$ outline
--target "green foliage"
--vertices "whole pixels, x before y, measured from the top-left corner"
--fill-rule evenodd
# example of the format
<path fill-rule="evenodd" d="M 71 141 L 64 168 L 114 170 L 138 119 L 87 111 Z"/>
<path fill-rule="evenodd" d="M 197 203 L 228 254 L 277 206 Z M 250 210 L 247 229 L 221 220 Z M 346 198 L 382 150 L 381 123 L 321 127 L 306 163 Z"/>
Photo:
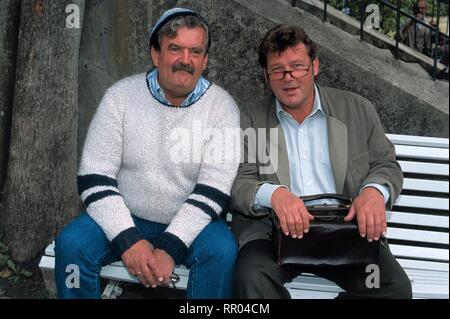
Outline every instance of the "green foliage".
<path fill-rule="evenodd" d="M 30 278 L 33 274 L 29 271 L 15 264 L 9 255 L 8 250 L 6 245 L 0 237 L 0 278 L 11 280 L 13 283 L 17 283 L 20 279 L 25 278 Z"/>

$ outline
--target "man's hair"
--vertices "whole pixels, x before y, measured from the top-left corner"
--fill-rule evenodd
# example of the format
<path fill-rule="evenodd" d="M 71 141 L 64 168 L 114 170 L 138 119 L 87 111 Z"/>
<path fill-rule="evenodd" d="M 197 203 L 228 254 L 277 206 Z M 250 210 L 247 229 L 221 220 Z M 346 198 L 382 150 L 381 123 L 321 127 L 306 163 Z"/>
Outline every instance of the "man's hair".
<path fill-rule="evenodd" d="M 419 11 L 419 3 L 423 1 L 424 3 L 425 1 L 425 5 L 428 6 L 427 0 L 416 0 L 413 4 L 412 10 L 414 15 L 417 15 Z"/>
<path fill-rule="evenodd" d="M 161 47 L 161 43 L 163 36 L 167 36 L 170 38 L 176 37 L 177 32 L 178 28 L 182 27 L 186 27 L 190 29 L 197 27 L 201 27 L 204 29 L 206 37 L 206 42 L 205 52 L 206 54 L 209 50 L 211 43 L 210 44 L 209 30 L 208 26 L 206 22 L 196 16 L 192 15 L 183 15 L 174 18 L 168 22 L 158 31 L 157 36 L 157 41 L 155 41 L 153 45 L 156 50 L 160 51 Z M 152 43 L 149 44 L 152 45 Z"/>
<path fill-rule="evenodd" d="M 315 59 L 317 49 L 315 45 L 305 32 L 301 27 L 285 25 L 278 25 L 272 29 L 267 32 L 259 47 L 259 62 L 262 67 L 265 68 L 267 67 L 267 56 L 269 52 L 274 52 L 280 53 L 284 52 L 287 48 L 295 46 L 300 43 L 302 43 L 306 46 L 309 55 L 311 59 Z"/>

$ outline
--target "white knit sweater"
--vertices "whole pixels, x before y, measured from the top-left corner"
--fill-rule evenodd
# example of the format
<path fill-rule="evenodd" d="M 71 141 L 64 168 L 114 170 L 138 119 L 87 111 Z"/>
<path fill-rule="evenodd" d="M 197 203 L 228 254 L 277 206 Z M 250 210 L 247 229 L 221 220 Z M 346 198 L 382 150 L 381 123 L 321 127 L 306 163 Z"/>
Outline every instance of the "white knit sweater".
<path fill-rule="evenodd" d="M 143 219 L 168 225 L 167 230 L 152 244 L 157 248 L 163 249 L 179 262 L 197 235 L 228 206 L 231 187 L 239 166 L 239 156 L 231 143 L 224 143 L 223 137 L 239 128 L 239 110 L 231 96 L 218 86 L 213 84 L 198 101 L 186 108 L 170 107 L 160 103 L 152 96 L 147 86 L 145 73 L 121 80 L 107 90 L 90 125 L 83 151 L 78 178 L 79 192 L 89 215 L 99 224 L 111 242 L 113 250 L 119 255 L 143 237 L 134 224 L 131 214 Z M 205 160 L 212 155 L 215 160 Z"/>

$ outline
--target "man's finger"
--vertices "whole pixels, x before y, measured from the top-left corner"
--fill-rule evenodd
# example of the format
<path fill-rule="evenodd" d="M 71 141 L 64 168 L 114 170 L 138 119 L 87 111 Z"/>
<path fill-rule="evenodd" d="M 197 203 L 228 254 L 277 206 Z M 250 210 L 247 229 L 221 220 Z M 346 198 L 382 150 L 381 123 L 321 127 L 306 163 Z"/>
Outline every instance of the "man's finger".
<path fill-rule="evenodd" d="M 361 237 L 366 237 L 367 233 L 366 220 L 366 215 L 364 214 L 359 214 L 357 218 L 357 221 L 358 227 Z M 352 215 L 350 219 L 349 217 L 349 221 L 353 219 L 356 214 L 356 209 L 353 204 L 350 210 L 351 212 L 353 208 L 353 217 Z M 349 213 L 350 215 L 350 212 Z"/>
<path fill-rule="evenodd" d="M 303 207 L 302 206 L 299 210 L 300 215 L 301 214 L 303 225 L 303 233 L 305 234 L 309 232 L 309 222 L 310 224 L 309 218 L 309 214 L 305 208 Z"/>
<path fill-rule="evenodd" d="M 352 220 L 353 220 L 354 216 L 355 216 L 356 212 L 354 205 L 352 205 L 349 210 L 348 214 L 344 217 L 344 221 L 348 222 Z"/>
<path fill-rule="evenodd" d="M 301 214 L 299 210 L 295 211 L 294 212 L 293 217 L 294 217 L 296 233 L 295 233 L 297 238 L 301 238 L 303 235 L 302 219 Z"/>
<path fill-rule="evenodd" d="M 142 275 L 148 283 L 148 284 L 154 288 L 157 286 L 157 280 L 153 273 L 153 272 L 146 264 L 142 266 Z M 148 286 L 149 285 L 145 286 L 148 287 Z"/>
<path fill-rule="evenodd" d="M 374 223 L 374 240 L 378 240 L 380 238 L 382 230 L 381 217 L 376 211 L 373 215 Z"/>
<path fill-rule="evenodd" d="M 288 228 L 289 234 L 291 236 L 294 238 L 296 238 L 297 237 L 295 221 L 293 215 L 290 211 L 287 211 L 286 214 L 286 220 Z"/>
<path fill-rule="evenodd" d="M 287 236 L 289 235 L 289 231 L 287 226 L 286 219 L 284 215 L 280 215 L 282 216 L 278 216 L 279 221 L 280 225 L 280 226 L 282 229 L 283 233 Z"/>
<path fill-rule="evenodd" d="M 369 242 L 373 241 L 374 237 L 375 230 L 374 215 L 375 214 L 366 214 L 366 225 L 367 235 L 367 239 Z"/>

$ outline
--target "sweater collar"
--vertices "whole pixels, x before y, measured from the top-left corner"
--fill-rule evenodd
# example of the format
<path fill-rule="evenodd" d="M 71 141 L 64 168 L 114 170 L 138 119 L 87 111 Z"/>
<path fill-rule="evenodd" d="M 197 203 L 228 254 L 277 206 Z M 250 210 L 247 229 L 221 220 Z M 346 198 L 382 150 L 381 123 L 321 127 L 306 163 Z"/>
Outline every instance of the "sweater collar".
<path fill-rule="evenodd" d="M 148 72 L 146 76 L 147 85 L 152 96 L 156 99 L 161 103 L 171 107 L 175 107 L 166 98 L 163 90 L 160 86 L 158 82 L 158 69 L 156 68 Z M 188 107 L 200 99 L 207 90 L 212 84 L 202 76 L 201 76 L 196 85 L 194 89 L 186 98 L 179 107 Z"/>

